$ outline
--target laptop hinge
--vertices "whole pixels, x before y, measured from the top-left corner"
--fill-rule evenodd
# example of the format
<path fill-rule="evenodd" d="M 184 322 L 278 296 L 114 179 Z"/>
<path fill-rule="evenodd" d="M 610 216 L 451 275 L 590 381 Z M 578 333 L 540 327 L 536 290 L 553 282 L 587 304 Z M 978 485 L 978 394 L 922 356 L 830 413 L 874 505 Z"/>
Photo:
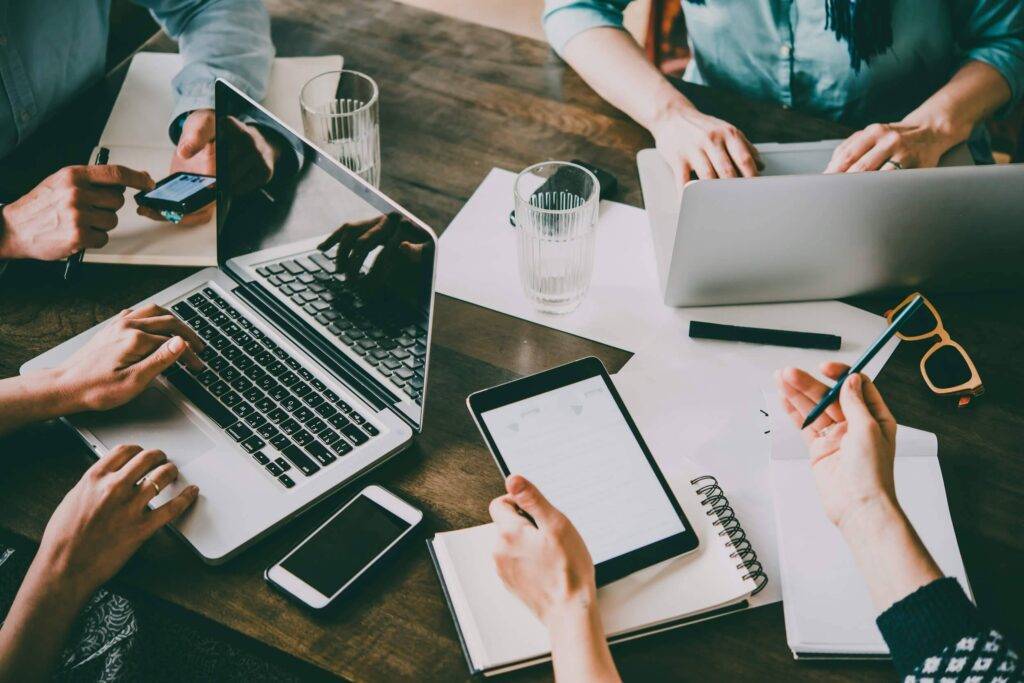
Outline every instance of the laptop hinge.
<path fill-rule="evenodd" d="M 381 386 L 363 369 L 333 346 L 325 342 L 310 325 L 296 316 L 272 296 L 258 282 L 247 282 L 235 288 L 234 293 L 264 315 L 267 320 L 329 370 L 346 386 L 377 410 L 387 408 L 411 425 L 411 421 L 393 406 L 399 401 L 396 397 Z"/>

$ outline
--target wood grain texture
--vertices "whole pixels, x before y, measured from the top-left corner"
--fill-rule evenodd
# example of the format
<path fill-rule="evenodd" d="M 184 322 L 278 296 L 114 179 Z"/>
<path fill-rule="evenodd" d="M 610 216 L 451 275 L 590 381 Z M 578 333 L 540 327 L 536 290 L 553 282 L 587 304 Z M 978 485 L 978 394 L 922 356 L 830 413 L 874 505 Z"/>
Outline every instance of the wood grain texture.
<path fill-rule="evenodd" d="M 427 511 L 426 530 L 356 594 L 322 616 L 299 609 L 265 587 L 261 572 L 357 489 L 349 487 L 225 566 L 208 568 L 168 533 L 152 539 L 120 576 L 120 580 L 352 680 L 464 680 L 466 666 L 422 541 L 429 533 L 485 522 L 487 500 L 501 492 L 501 480 L 464 407 L 467 393 L 586 355 L 597 355 L 615 372 L 630 354 L 441 296 L 437 303 L 425 429 L 409 449 L 357 485 L 382 483 Z M 441 232 L 492 166 L 519 169 L 542 159 L 579 157 L 607 168 L 619 177 L 623 202 L 641 204 L 634 156 L 652 141 L 642 129 L 604 103 L 542 44 L 384 0 L 272 0 L 273 32 L 280 56 L 343 52 L 348 66 L 368 72 L 381 84 L 383 189 Z M 924 345 L 902 345 L 878 380 L 901 423 L 938 432 L 942 467 L 960 544 L 979 603 L 1010 631 L 1022 632 L 1024 608 L 1019 573 L 1024 557 L 1020 515 L 1024 507 L 1024 404 L 1020 299 L 1014 294 L 933 297 L 952 333 L 972 354 L 990 391 L 974 408 L 959 412 L 927 393 L 916 368 Z M 614 654 L 626 680 L 771 679 L 892 680 L 888 665 L 863 663 L 795 664 L 786 648 L 782 612 L 777 604 L 618 647 Z M 62 286 L 58 265 L 16 263 L 0 283 L 0 376 L 14 375 L 23 362 L 185 275 L 189 270 L 86 265 L 73 289 Z M 53 508 L 87 465 L 86 452 L 66 429 L 51 423 L 33 427 L 0 441 L 0 526 L 37 540 Z M 13 157 L 0 164 L 0 189 L 9 194 L 25 188 L 61 164 L 82 161 L 98 136 L 124 73 L 113 74 L 58 117 Z M 682 86 L 708 112 L 732 120 L 754 140 L 810 140 L 846 135 L 846 128 L 707 88 Z M 540 667 L 508 677 L 525 681 L 550 679 L 550 667 Z M 859 300 L 853 303 L 879 313 L 889 301 Z M 167 39 L 158 39 L 149 49 L 171 49 Z"/>

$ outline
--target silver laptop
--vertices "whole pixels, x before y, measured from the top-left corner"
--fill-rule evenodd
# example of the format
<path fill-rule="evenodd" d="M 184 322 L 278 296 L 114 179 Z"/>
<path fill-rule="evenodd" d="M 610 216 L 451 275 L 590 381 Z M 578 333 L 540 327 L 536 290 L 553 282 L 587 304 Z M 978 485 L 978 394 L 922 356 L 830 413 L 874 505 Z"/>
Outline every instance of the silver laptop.
<path fill-rule="evenodd" d="M 180 470 L 179 480 L 153 500 L 157 507 L 192 482 L 200 487 L 199 501 L 175 524 L 176 531 L 209 563 L 220 563 L 275 527 L 405 448 L 422 426 L 434 292 L 436 237 L 427 225 L 317 149 L 225 81 L 216 82 L 217 134 L 217 243 L 219 267 L 202 270 L 138 304 L 155 303 L 169 308 L 206 340 L 205 369 L 196 373 L 176 365 L 133 402 L 115 411 L 74 415 L 66 419 L 99 457 L 122 442 L 163 449 Z M 271 182 L 253 189 L 241 169 L 231 166 L 238 137 L 229 134 L 230 118 L 258 126 L 283 149 Z M 359 272 L 336 266 L 337 245 L 318 248 L 327 237 L 336 236 L 346 245 L 369 226 L 375 230 L 366 251 L 348 251 Z M 85 343 L 99 325 L 24 365 L 22 372 L 57 365 Z"/>
<path fill-rule="evenodd" d="M 1020 285 L 1024 280 L 1024 165 L 974 166 L 966 146 L 958 146 L 943 158 L 941 168 L 832 175 L 821 174 L 840 139 L 809 143 L 757 145 L 766 164 L 763 177 L 690 182 L 681 193 L 667 164 L 654 149 L 641 150 L 637 158 L 643 196 L 652 231 L 658 273 L 666 305 L 693 306 L 839 298 L 893 289 L 913 289 L 966 291 Z"/>

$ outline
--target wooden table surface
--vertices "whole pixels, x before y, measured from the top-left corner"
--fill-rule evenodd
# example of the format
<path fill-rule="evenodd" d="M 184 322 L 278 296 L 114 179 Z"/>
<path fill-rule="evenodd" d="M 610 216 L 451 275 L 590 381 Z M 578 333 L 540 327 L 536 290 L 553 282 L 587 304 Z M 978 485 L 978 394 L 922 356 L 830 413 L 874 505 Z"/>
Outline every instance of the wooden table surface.
<path fill-rule="evenodd" d="M 118 579 L 351 680 L 465 680 L 467 668 L 422 540 L 430 533 L 486 522 L 488 500 L 502 492 L 502 481 L 466 411 L 463 398 L 472 391 L 587 355 L 597 355 L 614 372 L 630 358 L 628 353 L 441 296 L 437 302 L 425 430 L 406 451 L 356 486 L 380 482 L 428 511 L 426 530 L 355 596 L 321 616 L 297 608 L 266 588 L 261 571 L 357 489 L 350 487 L 223 567 L 208 567 L 169 534 L 159 534 L 128 566 Z M 604 103 L 543 44 L 383 0 L 272 0 L 273 32 L 280 56 L 343 52 L 347 66 L 369 72 L 381 86 L 383 190 L 441 232 L 492 166 L 518 170 L 539 160 L 581 158 L 611 170 L 621 181 L 620 201 L 641 205 L 634 155 L 652 142 L 644 130 Z M 1020 515 L 1024 512 L 1024 372 L 1018 356 L 1022 349 L 1022 307 L 1016 294 L 934 296 L 952 334 L 972 353 L 989 393 L 970 410 L 958 411 L 927 393 L 917 369 L 923 346 L 902 344 L 878 380 L 900 422 L 938 433 L 943 473 L 960 546 L 979 603 L 1008 631 L 1024 632 L 1024 590 L 1020 589 L 1024 547 Z M 776 604 L 616 647 L 615 658 L 626 679 L 731 679 L 892 680 L 891 668 L 881 663 L 795 664 L 786 646 L 781 606 Z M 74 288 L 63 287 L 56 264 L 18 263 L 0 283 L 0 376 L 14 375 L 23 362 L 188 274 L 188 269 L 85 266 Z M 52 510 L 88 465 L 86 451 L 63 426 L 35 426 L 0 441 L 0 527 L 30 539 L 38 539 Z M 0 168 L 0 187 L 7 193 L 30 185 L 59 164 L 83 161 L 99 134 L 124 70 L 84 95 Z M 685 87 L 704 110 L 737 123 L 753 141 L 818 139 L 846 135 L 845 128 L 725 93 Z M 550 678 L 547 666 L 510 675 L 515 681 Z M 859 300 L 855 304 L 880 313 L 892 300 Z M 168 49 L 166 38 L 150 47 Z"/>

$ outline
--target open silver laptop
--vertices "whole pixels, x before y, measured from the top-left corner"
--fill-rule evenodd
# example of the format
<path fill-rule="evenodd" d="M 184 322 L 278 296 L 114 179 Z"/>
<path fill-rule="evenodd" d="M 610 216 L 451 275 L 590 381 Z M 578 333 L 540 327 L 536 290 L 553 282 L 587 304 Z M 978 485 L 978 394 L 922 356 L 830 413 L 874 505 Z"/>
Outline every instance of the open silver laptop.
<path fill-rule="evenodd" d="M 317 149 L 225 81 L 216 82 L 218 268 L 204 269 L 138 304 L 155 303 L 169 308 L 206 340 L 205 370 L 193 372 L 176 365 L 137 399 L 114 411 L 74 415 L 66 419 L 99 457 L 121 442 L 162 449 L 181 471 L 178 482 L 153 500 L 156 507 L 192 482 L 200 487 L 199 501 L 174 525 L 178 533 L 209 563 L 220 563 L 276 526 L 406 447 L 422 425 L 434 292 L 436 236 L 425 224 Z M 272 181 L 254 189 L 235 159 L 240 138 L 226 128 L 240 121 L 258 127 L 282 149 Z M 321 250 L 317 245 L 334 234 L 347 246 L 353 237 L 366 234 L 370 251 L 353 250 L 360 275 L 348 278 L 335 262 L 337 245 Z M 57 365 L 85 343 L 99 325 L 27 363 L 22 372 Z"/>
<path fill-rule="evenodd" d="M 757 145 L 766 166 L 762 177 L 689 182 L 681 193 L 665 160 L 653 149 L 642 150 L 637 158 L 643 196 L 652 231 L 657 267 L 665 302 L 675 307 L 840 298 L 891 289 L 970 290 L 1020 285 L 1024 281 L 1021 266 L 1024 251 L 1024 164 L 974 167 L 966 146 L 958 146 L 943 158 L 941 168 L 831 175 L 822 174 L 839 140 L 806 143 Z"/>

